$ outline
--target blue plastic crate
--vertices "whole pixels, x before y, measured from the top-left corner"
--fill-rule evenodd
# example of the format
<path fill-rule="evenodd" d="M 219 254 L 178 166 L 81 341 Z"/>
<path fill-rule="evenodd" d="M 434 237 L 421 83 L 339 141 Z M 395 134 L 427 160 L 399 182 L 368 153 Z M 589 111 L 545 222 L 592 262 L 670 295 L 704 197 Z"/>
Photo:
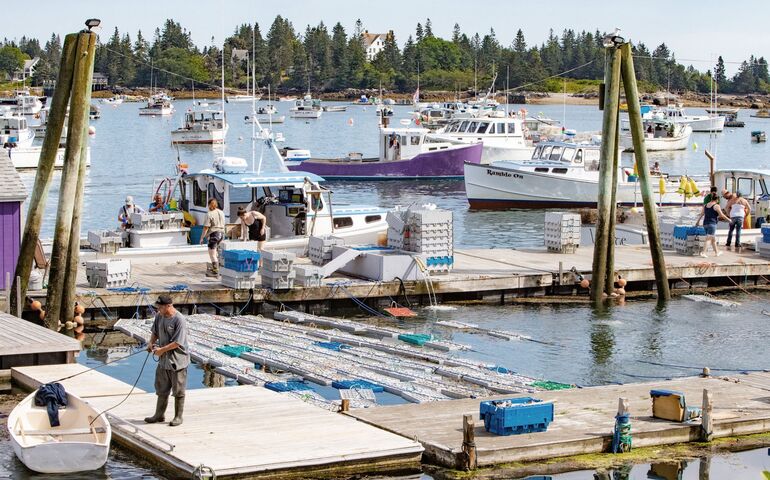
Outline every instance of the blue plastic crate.
<path fill-rule="evenodd" d="M 293 381 L 281 382 L 265 382 L 264 387 L 272 391 L 279 392 L 279 393 L 295 391 L 305 391 L 312 390 L 308 385 L 302 382 Z"/>
<path fill-rule="evenodd" d="M 453 256 L 438 256 L 434 257 L 428 257 L 426 261 L 426 266 L 442 266 L 446 265 L 447 266 L 452 265 L 454 261 Z"/>
<path fill-rule="evenodd" d="M 480 403 L 480 416 L 484 422 L 485 430 L 496 435 L 508 435 L 539 432 L 546 431 L 554 416 L 554 405 L 550 402 L 545 403 L 541 400 L 530 397 L 524 397 L 493 401 L 485 401 Z"/>
<path fill-rule="evenodd" d="M 341 380 L 332 382 L 332 387 L 339 389 L 369 389 L 376 393 L 383 392 L 384 390 L 383 386 L 375 384 L 366 380 L 360 379 L 354 380 Z"/>
<path fill-rule="evenodd" d="M 223 252 L 224 266 L 225 268 L 241 272 L 256 272 L 258 268 L 260 256 L 259 252 L 246 250 L 226 250 Z"/>
<path fill-rule="evenodd" d="M 325 342 L 320 341 L 318 342 L 314 342 L 314 345 L 334 351 L 340 351 L 343 349 L 347 349 L 351 348 L 349 345 L 338 342 L 331 341 Z"/>

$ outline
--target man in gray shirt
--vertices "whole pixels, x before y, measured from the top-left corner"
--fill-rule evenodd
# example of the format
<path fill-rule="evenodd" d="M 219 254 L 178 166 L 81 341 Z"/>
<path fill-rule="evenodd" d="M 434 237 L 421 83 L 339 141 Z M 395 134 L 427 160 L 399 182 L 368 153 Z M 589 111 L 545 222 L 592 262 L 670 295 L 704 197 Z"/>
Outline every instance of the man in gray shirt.
<path fill-rule="evenodd" d="M 182 424 L 187 377 L 187 370 L 190 360 L 187 338 L 186 318 L 174 308 L 171 296 L 161 294 L 156 302 L 158 313 L 155 318 L 151 330 L 151 337 L 146 349 L 158 357 L 155 379 L 155 387 L 157 398 L 156 410 L 154 415 L 144 419 L 146 423 L 157 423 L 165 421 L 165 411 L 167 407 L 169 392 L 175 397 L 175 416 L 169 425 L 176 426 Z"/>

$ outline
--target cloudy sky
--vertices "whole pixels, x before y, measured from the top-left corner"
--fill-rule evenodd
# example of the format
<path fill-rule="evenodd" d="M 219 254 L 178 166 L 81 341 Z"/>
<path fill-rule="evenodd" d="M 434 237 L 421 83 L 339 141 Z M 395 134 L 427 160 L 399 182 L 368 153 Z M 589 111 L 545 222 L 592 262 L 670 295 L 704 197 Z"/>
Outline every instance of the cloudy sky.
<path fill-rule="evenodd" d="M 133 37 L 139 28 L 151 39 L 153 30 L 167 18 L 175 19 L 191 32 L 195 43 L 200 46 L 211 44 L 212 35 L 218 43 L 239 24 L 257 20 L 264 34 L 277 14 L 287 17 L 298 31 L 322 21 L 330 27 L 339 20 L 350 32 L 357 18 L 362 20 L 365 28 L 372 32 L 382 32 L 393 29 L 400 44 L 413 32 L 417 22 L 430 18 L 436 35 L 448 38 L 455 23 L 459 23 L 464 32 L 485 34 L 493 27 L 501 44 L 509 46 L 518 28 L 522 29 L 529 44 L 539 44 L 547 37 L 550 27 L 559 34 L 563 29 L 608 31 L 620 26 L 624 36 L 652 48 L 665 41 L 681 62 L 703 70 L 709 69 L 718 55 L 724 56 L 729 75 L 738 68 L 730 62 L 740 62 L 752 55 L 770 57 L 770 37 L 765 20 L 770 13 L 770 3 L 765 0 L 743 0 L 735 3 L 715 0 L 647 0 L 642 2 L 581 0 L 568 1 L 468 0 L 376 1 L 362 0 L 305 0 L 273 1 L 237 0 L 135 0 L 128 2 L 105 0 L 41 0 L 32 8 L 14 7 L 12 18 L 6 17 L 0 29 L 0 36 L 12 39 L 26 35 L 46 39 L 54 32 L 62 34 L 79 30 L 86 18 L 94 17 L 102 19 L 103 35 L 111 34 L 115 26 Z"/>

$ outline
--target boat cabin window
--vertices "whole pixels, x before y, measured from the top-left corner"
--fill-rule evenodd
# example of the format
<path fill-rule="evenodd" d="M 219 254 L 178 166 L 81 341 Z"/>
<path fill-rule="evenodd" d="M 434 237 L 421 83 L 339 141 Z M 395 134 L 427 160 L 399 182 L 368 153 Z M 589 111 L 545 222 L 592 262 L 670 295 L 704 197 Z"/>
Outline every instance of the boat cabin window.
<path fill-rule="evenodd" d="M 535 172 L 547 173 L 549 170 L 548 168 L 544 167 L 536 167 L 535 170 Z"/>
<path fill-rule="evenodd" d="M 420 136 L 418 135 L 413 135 L 411 136 L 410 137 L 410 144 L 414 146 L 420 144 Z"/>
<path fill-rule="evenodd" d="M 583 161 L 583 150 L 581 149 L 577 149 L 574 158 L 575 163 L 582 163 Z"/>
<path fill-rule="evenodd" d="M 475 133 L 478 127 L 478 122 L 474 122 L 471 122 L 468 129 L 468 133 Z"/>
<path fill-rule="evenodd" d="M 213 182 L 208 184 L 208 200 L 215 199 L 217 202 L 220 209 L 224 207 L 224 192 L 219 192 L 216 188 Z"/>
<path fill-rule="evenodd" d="M 739 177 L 737 184 L 737 191 L 741 192 L 744 197 L 753 197 L 753 179 L 745 177 Z"/>
<path fill-rule="evenodd" d="M 560 146 L 554 146 L 551 153 L 549 157 L 551 161 L 552 160 L 558 161 L 561 157 L 562 147 Z"/>
<path fill-rule="evenodd" d="M 239 188 L 231 188 L 229 191 L 229 202 L 231 205 L 235 203 L 242 204 L 247 204 L 252 202 L 253 198 L 253 189 L 248 187 L 243 187 Z"/>
<path fill-rule="evenodd" d="M 198 180 L 192 179 L 191 184 L 192 182 L 192 197 L 193 205 L 199 207 L 206 207 L 206 191 L 200 188 Z"/>
<path fill-rule="evenodd" d="M 542 148 L 542 146 L 536 146 L 532 156 L 532 159 L 538 159 L 540 156 Z"/>
<path fill-rule="evenodd" d="M 759 180 L 758 178 L 757 184 L 759 187 L 762 196 L 767 195 L 768 192 L 764 178 L 760 178 Z"/>
<path fill-rule="evenodd" d="M 509 122 L 507 125 L 507 132 L 510 134 L 514 134 L 515 132 L 515 123 L 513 122 Z"/>
<path fill-rule="evenodd" d="M 506 132 L 506 124 L 502 122 L 501 123 L 497 123 L 497 133 L 500 134 L 505 134 Z"/>
<path fill-rule="evenodd" d="M 487 133 L 487 132 L 489 128 L 490 124 L 486 122 L 482 122 L 478 130 L 478 133 Z M 492 125 L 492 131 L 488 133 L 494 133 L 494 125 Z"/>
<path fill-rule="evenodd" d="M 353 221 L 351 217 L 338 217 L 334 218 L 334 227 L 340 229 L 338 228 L 343 228 L 350 227 L 353 225 Z"/>
<path fill-rule="evenodd" d="M 553 147 L 549 146 L 544 146 L 541 152 L 540 159 L 548 159 L 550 155 L 551 149 Z"/>
<path fill-rule="evenodd" d="M 733 177 L 728 177 L 726 178 L 725 179 L 725 189 L 730 192 L 735 192 L 735 178 Z"/>
<path fill-rule="evenodd" d="M 575 149 L 570 147 L 565 147 L 562 156 L 562 160 L 566 162 L 572 162 L 573 159 L 575 154 Z"/>
<path fill-rule="evenodd" d="M 565 174 L 567 173 L 567 168 L 553 168 L 552 171 L 552 173 Z"/>
<path fill-rule="evenodd" d="M 369 215 L 365 217 L 365 222 L 367 223 L 371 223 L 376 222 L 381 220 L 381 215 Z"/>
<path fill-rule="evenodd" d="M 460 126 L 459 129 L 460 132 L 465 132 L 469 123 L 468 121 L 463 121 Z"/>

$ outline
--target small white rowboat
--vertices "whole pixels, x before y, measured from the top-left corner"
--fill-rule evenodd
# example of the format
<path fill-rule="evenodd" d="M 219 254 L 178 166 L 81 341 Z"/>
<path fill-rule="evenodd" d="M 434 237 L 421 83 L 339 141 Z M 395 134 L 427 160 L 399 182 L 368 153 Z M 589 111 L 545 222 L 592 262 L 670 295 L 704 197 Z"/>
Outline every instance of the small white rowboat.
<path fill-rule="evenodd" d="M 46 407 L 35 406 L 34 401 L 35 391 L 18 404 L 9 415 L 7 424 L 15 454 L 21 462 L 31 470 L 42 473 L 69 473 L 94 470 L 101 468 L 107 460 L 111 436 L 110 423 L 101 415 L 90 426 L 89 424 L 99 414 L 92 407 L 78 397 L 68 393 L 68 406 L 59 410 L 60 426 L 51 428 Z"/>

